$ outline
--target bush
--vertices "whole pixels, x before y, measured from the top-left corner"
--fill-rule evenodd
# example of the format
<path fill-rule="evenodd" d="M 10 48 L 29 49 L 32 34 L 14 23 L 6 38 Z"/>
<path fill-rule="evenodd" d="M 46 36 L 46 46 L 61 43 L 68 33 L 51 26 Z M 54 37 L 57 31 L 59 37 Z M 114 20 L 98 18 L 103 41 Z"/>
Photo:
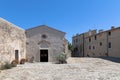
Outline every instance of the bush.
<path fill-rule="evenodd" d="M 26 62 L 26 58 L 25 60 L 24 58 L 20 60 L 20 64 L 24 64 Z"/>
<path fill-rule="evenodd" d="M 2 64 L 0 69 L 2 70 L 7 69 L 11 69 L 12 67 L 12 66 L 9 62 L 5 62 L 5 64 Z"/>
<path fill-rule="evenodd" d="M 68 62 L 66 62 L 67 57 L 65 53 L 63 53 L 59 55 L 58 58 L 59 64 L 63 64 Z"/>
<path fill-rule="evenodd" d="M 11 63 L 11 64 L 14 63 L 19 64 L 19 61 L 17 60 L 13 60 Z"/>
<path fill-rule="evenodd" d="M 17 60 L 13 60 L 11 63 L 12 68 L 13 67 L 16 67 L 18 63 L 18 61 Z"/>

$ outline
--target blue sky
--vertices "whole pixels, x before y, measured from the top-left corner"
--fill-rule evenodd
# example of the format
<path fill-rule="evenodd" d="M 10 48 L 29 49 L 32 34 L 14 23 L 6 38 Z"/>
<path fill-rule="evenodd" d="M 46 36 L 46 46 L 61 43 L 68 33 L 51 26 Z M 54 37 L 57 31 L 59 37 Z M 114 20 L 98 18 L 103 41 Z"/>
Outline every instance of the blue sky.
<path fill-rule="evenodd" d="M 71 37 L 77 33 L 82 33 L 87 31 L 90 29 L 103 29 L 105 30 L 110 29 L 111 26 L 116 26 L 116 27 L 120 26 L 120 0 L 0 0 L 0 17 L 1 17 L 9 21 L 22 28 L 26 29 L 40 25 L 44 24 L 59 30 L 66 32 L 66 37 L 71 43 Z"/>

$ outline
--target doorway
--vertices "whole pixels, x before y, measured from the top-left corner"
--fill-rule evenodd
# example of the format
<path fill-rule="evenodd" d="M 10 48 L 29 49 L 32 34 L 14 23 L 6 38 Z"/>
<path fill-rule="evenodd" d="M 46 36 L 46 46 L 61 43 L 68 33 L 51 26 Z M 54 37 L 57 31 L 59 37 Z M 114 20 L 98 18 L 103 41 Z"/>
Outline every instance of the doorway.
<path fill-rule="evenodd" d="M 15 60 L 18 61 L 19 61 L 19 51 L 17 50 L 15 50 Z"/>
<path fill-rule="evenodd" d="M 40 62 L 48 62 L 48 50 L 40 50 Z"/>

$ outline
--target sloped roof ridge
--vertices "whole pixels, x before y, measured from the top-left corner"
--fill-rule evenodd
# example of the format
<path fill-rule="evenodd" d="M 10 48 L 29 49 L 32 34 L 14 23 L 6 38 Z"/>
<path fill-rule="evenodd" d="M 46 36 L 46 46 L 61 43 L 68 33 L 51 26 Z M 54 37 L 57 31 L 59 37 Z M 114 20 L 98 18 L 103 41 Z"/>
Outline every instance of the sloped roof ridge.
<path fill-rule="evenodd" d="M 24 29 L 8 21 L 1 17 L 0 16 L 0 20 L 7 22 L 7 23 L 12 25 L 17 28 L 25 31 Z"/>
<path fill-rule="evenodd" d="M 26 30 L 30 30 L 40 27 L 47 27 L 51 29 L 55 30 L 59 32 L 65 33 L 65 32 L 58 30 L 49 26 L 45 25 L 41 25 L 34 27 L 33 27 L 25 30 L 28 31 Z"/>

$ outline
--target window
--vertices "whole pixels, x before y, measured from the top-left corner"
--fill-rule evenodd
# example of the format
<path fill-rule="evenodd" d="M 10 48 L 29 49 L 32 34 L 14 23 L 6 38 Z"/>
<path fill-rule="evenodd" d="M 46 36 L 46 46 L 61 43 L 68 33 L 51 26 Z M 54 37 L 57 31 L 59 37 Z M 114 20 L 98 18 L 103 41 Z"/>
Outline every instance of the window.
<path fill-rule="evenodd" d="M 94 39 L 95 37 L 95 40 L 97 40 L 97 36 L 95 35 Z"/>
<path fill-rule="evenodd" d="M 109 37 L 111 34 L 110 30 L 108 33 Z"/>
<path fill-rule="evenodd" d="M 108 53 L 105 53 L 106 56 L 108 56 Z"/>
<path fill-rule="evenodd" d="M 48 38 L 47 37 L 44 33 L 41 37 L 44 39 Z"/>
<path fill-rule="evenodd" d="M 89 42 L 91 42 L 91 38 L 89 38 Z"/>
<path fill-rule="evenodd" d="M 74 43 L 75 45 L 75 41 L 74 39 Z"/>
<path fill-rule="evenodd" d="M 95 49 L 95 46 L 93 46 L 93 49 Z"/>
<path fill-rule="evenodd" d="M 78 39 L 76 39 L 76 44 L 78 41 Z"/>
<path fill-rule="evenodd" d="M 89 49 L 91 49 L 91 46 L 89 46 Z"/>
<path fill-rule="evenodd" d="M 102 46 L 102 42 L 100 42 L 100 46 Z"/>
<path fill-rule="evenodd" d="M 26 41 L 26 45 L 29 45 L 28 41 L 27 43 Z"/>
<path fill-rule="evenodd" d="M 111 48 L 111 42 L 108 43 L 108 48 Z"/>

